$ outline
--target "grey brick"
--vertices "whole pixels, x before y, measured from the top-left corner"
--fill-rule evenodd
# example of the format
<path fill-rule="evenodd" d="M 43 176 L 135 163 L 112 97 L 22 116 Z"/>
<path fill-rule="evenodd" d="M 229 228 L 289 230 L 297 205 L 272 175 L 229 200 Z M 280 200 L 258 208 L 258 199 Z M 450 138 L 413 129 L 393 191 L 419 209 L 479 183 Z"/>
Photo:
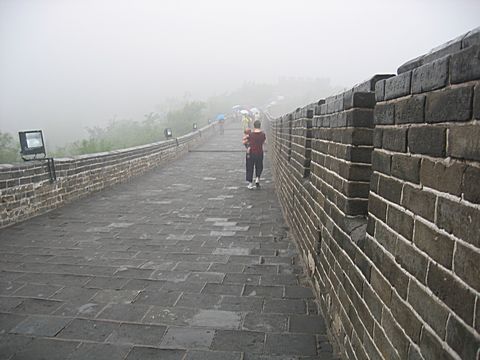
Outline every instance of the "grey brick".
<path fill-rule="evenodd" d="M 474 332 L 470 330 L 458 320 L 457 320 L 455 316 L 451 316 L 448 321 L 447 326 L 447 332 L 446 341 L 450 346 L 453 349 L 459 354 L 462 359 L 473 359 L 478 358 L 478 352 L 480 348 L 480 341 L 478 337 Z"/>
<path fill-rule="evenodd" d="M 383 130 L 383 137 L 382 144 L 384 149 L 393 151 L 402 152 L 406 152 L 407 146 L 407 128 L 388 128 Z"/>
<path fill-rule="evenodd" d="M 469 160 L 480 161 L 480 125 L 471 125 L 469 126 L 457 126 L 449 128 L 448 137 L 448 142 L 447 155 L 452 157 L 465 159 Z"/>
<path fill-rule="evenodd" d="M 477 27 L 466 34 L 462 42 L 462 48 L 466 48 L 470 46 L 476 45 L 480 45 L 480 27 Z"/>
<path fill-rule="evenodd" d="M 460 243 L 457 243 L 457 247 L 455 252 L 454 263 L 454 272 L 463 280 L 470 286 L 478 292 L 480 288 L 480 276 L 478 276 L 480 273 L 480 252 L 471 249 Z"/>
<path fill-rule="evenodd" d="M 391 174 L 399 179 L 407 181 L 418 184 L 419 182 L 420 162 L 420 158 L 416 157 L 401 155 L 394 154 L 392 157 L 391 170 Z"/>
<path fill-rule="evenodd" d="M 467 48 L 453 55 L 451 59 L 451 83 L 460 83 L 480 79 L 480 45 L 476 45 Z"/>
<path fill-rule="evenodd" d="M 377 103 L 374 109 L 374 124 L 377 125 L 393 125 L 395 121 L 395 105 L 392 103 Z"/>
<path fill-rule="evenodd" d="M 424 63 L 424 59 L 425 55 L 422 55 L 410 60 L 403 64 L 397 69 L 397 73 L 400 74 L 407 72 L 416 68 L 420 66 Z"/>
<path fill-rule="evenodd" d="M 403 73 L 391 78 L 385 80 L 385 100 L 397 98 L 410 94 L 411 80 L 411 75 L 412 75 L 411 71 L 406 71 L 408 72 Z"/>
<path fill-rule="evenodd" d="M 464 198 L 469 201 L 475 203 L 480 203 L 480 169 L 472 166 L 467 166 L 464 174 L 463 181 L 463 188 Z"/>
<path fill-rule="evenodd" d="M 476 119 L 480 119 L 480 84 L 477 84 L 474 89 L 474 93 L 473 110 L 473 118 Z"/>
<path fill-rule="evenodd" d="M 390 174 L 392 158 L 389 154 L 377 150 L 372 152 L 372 169 L 373 171 L 377 171 L 388 175 Z"/>
<path fill-rule="evenodd" d="M 390 227 L 403 236 L 407 239 L 411 241 L 413 234 L 413 218 L 404 211 L 389 205 L 387 213 L 387 223 Z"/>
<path fill-rule="evenodd" d="M 404 300 L 400 298 L 396 292 L 392 292 L 392 301 L 391 310 L 393 315 L 397 321 L 409 337 L 416 343 L 418 343 L 420 339 L 421 330 L 423 326 L 422 322 L 411 308 L 407 306 L 407 304 Z"/>
<path fill-rule="evenodd" d="M 400 239 L 397 242 L 395 253 L 395 258 L 400 265 L 421 282 L 425 283 L 428 264 L 428 259 L 424 255 L 420 253 L 417 248 L 406 242 Z"/>
<path fill-rule="evenodd" d="M 425 158 L 421 161 L 420 176 L 420 180 L 422 185 L 438 190 L 442 192 L 447 192 L 454 195 L 460 196 L 462 189 L 462 176 L 465 170 L 465 164 L 456 161 L 442 162 L 441 161 L 435 162 Z"/>
<path fill-rule="evenodd" d="M 403 206 L 411 211 L 415 214 L 420 216 L 433 222 L 434 221 L 436 197 L 433 193 L 425 191 L 424 189 L 419 189 L 407 184 L 403 188 L 403 195 L 401 203 Z"/>
<path fill-rule="evenodd" d="M 465 87 L 453 88 L 449 88 L 432 92 L 427 94 L 425 113 L 425 121 L 428 123 L 435 123 L 453 121 L 465 121 L 471 119 L 472 110 L 471 108 L 473 92 L 473 87 L 469 86 L 463 86 Z"/>
<path fill-rule="evenodd" d="M 413 70 L 412 75 L 412 93 L 420 93 L 435 90 L 443 87 L 447 85 L 448 81 L 449 73 L 449 66 L 450 56 L 447 56 L 421 66 Z"/>
<path fill-rule="evenodd" d="M 436 223 L 438 227 L 445 230 L 450 233 L 452 233 L 459 238 L 477 247 L 480 247 L 480 239 L 477 234 L 480 234 L 480 211 L 476 208 L 467 206 L 463 204 L 439 197 L 437 205 L 437 216 Z"/>
<path fill-rule="evenodd" d="M 427 280 L 427 284 L 434 294 L 465 321 L 468 325 L 473 325 L 473 315 L 475 300 L 475 295 L 465 287 L 448 272 L 437 265 L 433 263 L 430 263 Z"/>
<path fill-rule="evenodd" d="M 386 226 L 382 223 L 378 223 L 376 226 L 375 230 L 375 239 L 389 252 L 394 253 L 398 236 L 393 230 Z"/>
<path fill-rule="evenodd" d="M 437 333 L 439 337 L 443 339 L 445 336 L 445 329 L 449 313 L 446 307 L 441 305 L 441 303 L 433 297 L 424 289 L 413 280 L 411 280 L 409 286 L 408 301 L 416 312 L 417 312 L 426 323 L 431 326 L 433 330 Z"/>
<path fill-rule="evenodd" d="M 370 213 L 374 215 L 378 218 L 384 221 L 386 220 L 386 215 L 387 205 L 381 198 L 374 196 L 370 195 L 368 204 L 369 208 L 368 207 L 369 213 Z"/>
<path fill-rule="evenodd" d="M 406 359 L 407 357 L 409 345 L 410 342 L 405 334 L 400 327 L 395 321 L 393 317 L 389 310 L 384 309 L 382 316 L 382 326 L 385 331 L 386 335 L 399 355 L 400 359 Z"/>
<path fill-rule="evenodd" d="M 454 241 L 448 237 L 436 231 L 432 228 L 417 220 L 415 223 L 414 239 L 413 241 L 418 248 L 425 252 L 434 260 L 448 269 L 452 268 L 454 245 Z"/>
<path fill-rule="evenodd" d="M 422 332 L 420 343 L 421 352 L 424 358 L 430 359 L 441 360 L 454 360 L 455 358 L 446 351 L 442 345 L 442 342 L 437 339 L 431 332 L 428 328 L 424 328 Z"/>
<path fill-rule="evenodd" d="M 446 150 L 446 128 L 443 127 L 421 126 L 419 127 L 411 127 L 408 132 L 408 148 L 410 152 L 417 154 L 421 154 L 444 158 Z"/>
<path fill-rule="evenodd" d="M 393 179 L 384 177 L 380 177 L 379 184 L 379 189 L 378 194 L 383 197 L 395 203 L 400 204 L 401 195 L 402 191 L 402 183 Z"/>
<path fill-rule="evenodd" d="M 344 109 L 347 110 L 353 108 L 373 108 L 375 105 L 375 94 L 372 92 L 353 92 L 349 93 L 347 92 L 343 98 L 344 104 Z"/>
<path fill-rule="evenodd" d="M 384 79 L 379 81 L 375 84 L 375 99 L 377 102 L 384 101 L 385 95 L 385 81 Z"/>
<path fill-rule="evenodd" d="M 425 95 L 416 95 L 411 97 L 397 101 L 394 105 L 395 107 L 395 124 L 416 123 L 420 123 L 424 122 Z"/>

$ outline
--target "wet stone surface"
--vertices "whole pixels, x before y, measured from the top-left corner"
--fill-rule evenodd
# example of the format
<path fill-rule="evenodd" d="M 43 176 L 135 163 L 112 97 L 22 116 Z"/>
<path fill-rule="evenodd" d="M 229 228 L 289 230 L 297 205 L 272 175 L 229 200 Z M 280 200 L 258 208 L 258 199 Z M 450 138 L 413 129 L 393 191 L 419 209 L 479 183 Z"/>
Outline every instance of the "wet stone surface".
<path fill-rule="evenodd" d="M 241 129 L 227 123 L 225 135 L 216 137 L 182 158 L 128 182 L 98 193 L 41 216 L 0 231 L 0 359 L 98 359 L 259 360 L 337 359 L 328 341 L 324 320 L 318 313 L 312 291 L 305 279 L 295 246 L 289 237 L 273 187 L 267 158 L 261 189 L 247 190 L 244 178 L 245 159 L 241 143 Z"/>

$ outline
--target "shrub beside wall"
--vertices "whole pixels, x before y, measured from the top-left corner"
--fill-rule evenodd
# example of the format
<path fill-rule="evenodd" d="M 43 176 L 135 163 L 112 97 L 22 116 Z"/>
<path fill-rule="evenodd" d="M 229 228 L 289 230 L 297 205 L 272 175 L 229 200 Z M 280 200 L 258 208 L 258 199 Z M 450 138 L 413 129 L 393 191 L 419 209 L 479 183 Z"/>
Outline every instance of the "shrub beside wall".
<path fill-rule="evenodd" d="M 63 159 L 55 159 L 57 181 L 52 183 L 45 162 L 29 162 L 14 166 L 8 166 L 0 167 L 0 227 L 4 227 L 46 212 L 78 198 L 142 174 L 157 166 L 173 160 L 186 153 L 190 147 L 194 146 L 208 137 L 214 129 L 212 125 L 178 138 L 128 149 Z"/>
<path fill-rule="evenodd" d="M 378 75 L 346 92 L 327 98 L 270 122 L 270 154 L 279 198 L 315 285 L 320 305 L 344 356 L 350 359 L 477 359 L 480 355 L 480 39 L 480 27 L 401 66 L 397 75 Z"/>

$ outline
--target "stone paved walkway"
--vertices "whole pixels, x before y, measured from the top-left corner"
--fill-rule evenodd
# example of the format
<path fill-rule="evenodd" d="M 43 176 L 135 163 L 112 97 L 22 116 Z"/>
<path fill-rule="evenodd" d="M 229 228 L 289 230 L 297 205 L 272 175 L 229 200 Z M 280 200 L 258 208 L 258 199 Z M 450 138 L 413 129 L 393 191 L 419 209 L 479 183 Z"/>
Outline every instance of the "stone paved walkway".
<path fill-rule="evenodd" d="M 229 125 L 224 134 L 176 162 L 155 170 L 145 176 L 96 194 L 52 212 L 0 231 L 0 359 L 124 359 L 243 360 L 334 359 L 322 317 L 318 315 L 312 292 L 302 273 L 294 244 L 287 238 L 287 230 L 274 192 L 268 165 L 261 190 L 247 190 L 244 181 L 244 156 L 240 143 L 241 131 Z"/>

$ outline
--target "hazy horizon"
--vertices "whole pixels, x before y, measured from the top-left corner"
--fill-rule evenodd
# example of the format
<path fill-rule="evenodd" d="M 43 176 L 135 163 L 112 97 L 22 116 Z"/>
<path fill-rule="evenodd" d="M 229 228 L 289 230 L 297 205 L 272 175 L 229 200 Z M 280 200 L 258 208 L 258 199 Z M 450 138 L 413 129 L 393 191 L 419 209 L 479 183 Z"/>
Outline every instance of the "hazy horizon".
<path fill-rule="evenodd" d="M 0 0 L 0 131 L 13 133 L 30 128 L 43 128 L 56 143 L 84 136 L 84 127 L 105 124 L 114 117 L 141 120 L 144 114 L 154 111 L 165 99 L 189 95 L 192 100 L 201 100 L 236 89 L 246 82 L 275 83 L 281 77 L 304 78 L 328 78 L 332 86 L 348 88 L 376 73 L 394 73 L 400 64 L 478 26 L 479 1 L 366 1 L 322 2 L 307 0 L 277 2 L 245 0 L 241 2 L 210 0 L 199 2 L 188 0 L 149 1 L 101 0 L 97 1 L 49 0 L 38 1 Z"/>

